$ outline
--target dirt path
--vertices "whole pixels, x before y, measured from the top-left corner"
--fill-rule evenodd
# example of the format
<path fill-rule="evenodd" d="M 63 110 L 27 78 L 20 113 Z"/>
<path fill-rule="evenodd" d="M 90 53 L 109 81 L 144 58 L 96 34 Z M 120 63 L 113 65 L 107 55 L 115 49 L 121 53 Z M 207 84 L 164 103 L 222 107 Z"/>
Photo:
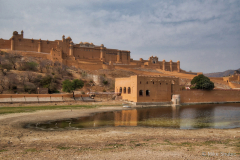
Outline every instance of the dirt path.
<path fill-rule="evenodd" d="M 39 111 L 32 113 L 23 113 L 0 115 L 0 159 L 240 159 L 240 129 L 230 129 L 226 130 L 210 129 L 187 130 L 141 127 L 110 127 L 94 129 L 59 131 L 41 131 L 26 129 L 22 128 L 23 124 L 30 122 L 37 123 L 41 121 L 52 120 L 85 116 L 95 112 L 118 110 L 122 107 L 111 106 L 92 109 L 64 110 L 55 110 Z"/>

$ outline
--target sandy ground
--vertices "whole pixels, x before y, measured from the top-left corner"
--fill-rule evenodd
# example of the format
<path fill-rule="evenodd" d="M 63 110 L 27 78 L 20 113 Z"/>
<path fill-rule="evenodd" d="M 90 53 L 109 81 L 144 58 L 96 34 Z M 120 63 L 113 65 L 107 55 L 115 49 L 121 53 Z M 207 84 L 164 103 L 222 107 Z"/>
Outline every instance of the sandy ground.
<path fill-rule="evenodd" d="M 0 159 L 240 159 L 240 128 L 223 130 L 213 129 L 186 130 L 142 127 L 109 127 L 92 129 L 57 131 L 46 131 L 32 130 L 23 128 L 24 124 L 31 122 L 37 123 L 42 121 L 66 118 L 71 118 L 89 115 L 94 112 L 99 112 L 123 109 L 120 107 L 110 106 L 108 107 L 101 107 L 92 109 L 64 110 L 51 110 L 39 111 L 31 113 L 21 113 L 1 115 L 0 118 Z"/>

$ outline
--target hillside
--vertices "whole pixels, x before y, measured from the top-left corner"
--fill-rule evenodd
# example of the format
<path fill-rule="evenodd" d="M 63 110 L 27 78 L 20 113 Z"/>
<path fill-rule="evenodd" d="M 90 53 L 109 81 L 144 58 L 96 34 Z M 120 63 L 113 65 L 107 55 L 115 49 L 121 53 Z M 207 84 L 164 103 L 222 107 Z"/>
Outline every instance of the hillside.
<path fill-rule="evenodd" d="M 37 88 L 47 88 L 49 93 L 62 93 L 62 84 L 64 80 L 68 80 L 81 79 L 84 83 L 84 87 L 75 91 L 80 91 L 80 93 L 85 93 L 91 91 L 103 92 L 110 91 L 114 91 L 114 80 L 110 79 L 103 74 L 99 75 L 91 75 L 88 71 L 67 66 L 63 65 L 58 62 L 53 62 L 49 60 L 33 57 L 25 57 L 21 55 L 17 54 L 13 54 L 1 51 L 0 56 L 0 94 L 10 94 L 14 93 L 18 94 L 25 93 L 37 93 Z"/>
<path fill-rule="evenodd" d="M 79 93 L 96 92 L 114 92 L 115 86 L 115 78 L 128 77 L 134 75 L 158 76 L 162 76 L 179 77 L 179 84 L 183 86 L 190 86 L 191 79 L 197 75 L 189 74 L 182 72 L 180 73 L 175 71 L 173 72 L 166 71 L 159 69 L 133 68 L 129 68 L 124 66 L 118 66 L 118 69 L 104 69 L 90 70 L 79 68 L 72 67 L 63 65 L 58 62 L 55 62 L 37 57 L 25 56 L 16 53 L 9 53 L 1 51 L 0 58 L 0 92 L 5 94 L 10 93 L 36 93 L 37 88 L 48 88 L 49 93 L 62 93 L 62 82 L 67 79 L 71 80 L 76 79 L 80 79 L 84 81 L 84 86 L 82 89 L 78 89 Z M 228 83 L 226 83 L 220 78 L 211 78 L 215 85 L 215 88 L 228 89 L 230 88 Z"/>
<path fill-rule="evenodd" d="M 235 70 L 227 70 L 222 72 L 208 73 L 204 74 L 205 76 L 210 77 L 223 77 L 231 75 L 233 75 Z M 240 67 L 239 69 L 236 70 L 240 71 Z"/>

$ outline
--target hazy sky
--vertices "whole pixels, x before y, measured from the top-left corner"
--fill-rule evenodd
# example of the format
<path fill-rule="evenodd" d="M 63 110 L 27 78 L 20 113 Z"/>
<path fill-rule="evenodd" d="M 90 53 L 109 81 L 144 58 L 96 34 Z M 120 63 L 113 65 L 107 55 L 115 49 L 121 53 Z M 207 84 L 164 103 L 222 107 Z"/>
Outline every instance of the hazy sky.
<path fill-rule="evenodd" d="M 205 73 L 223 71 L 229 69 L 240 69 L 240 0 L 83 0 L 0 0 L 0 38 L 8 39 L 12 36 L 12 32 L 24 30 L 24 37 L 27 38 L 55 40 L 61 38 L 63 34 L 72 38 L 74 43 L 85 42 L 91 42 L 97 45 L 103 44 L 108 48 L 112 48 L 131 51 L 131 58 L 136 59 L 142 58 L 147 59 L 151 56 L 156 56 L 161 60 L 169 61 L 170 59 L 174 61 L 180 60 L 182 69 L 189 71 L 199 72 L 201 71 Z"/>

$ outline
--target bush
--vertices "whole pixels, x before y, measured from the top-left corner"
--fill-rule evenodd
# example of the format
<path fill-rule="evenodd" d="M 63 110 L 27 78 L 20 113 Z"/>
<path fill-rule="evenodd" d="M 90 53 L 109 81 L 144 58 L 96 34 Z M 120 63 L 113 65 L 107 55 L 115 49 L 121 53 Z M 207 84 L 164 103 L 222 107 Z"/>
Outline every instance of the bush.
<path fill-rule="evenodd" d="M 40 82 L 41 86 L 42 86 L 46 88 L 48 88 L 50 84 L 51 83 L 53 78 L 49 75 L 45 76 L 44 76 Z"/>
<path fill-rule="evenodd" d="M 32 93 L 36 93 L 36 86 L 34 84 L 30 83 L 26 83 L 24 86 L 24 91 L 30 93 L 28 94 Z"/>
<path fill-rule="evenodd" d="M 63 81 L 63 85 L 62 85 L 64 93 L 65 92 L 72 92 L 74 90 L 73 85 L 73 84 L 70 80 L 66 79 L 68 80 Z"/>
<path fill-rule="evenodd" d="M 103 88 L 103 92 L 106 92 L 105 88 L 104 90 Z"/>
<path fill-rule="evenodd" d="M 82 88 L 84 86 L 84 82 L 82 80 L 74 79 L 71 83 L 71 81 L 67 79 L 68 80 L 63 81 L 63 85 L 62 88 L 63 86 L 63 91 L 66 92 L 71 92 L 75 90 L 75 89 Z"/>
<path fill-rule="evenodd" d="M 103 84 L 106 85 L 108 85 L 108 81 L 107 80 L 103 80 Z"/>
<path fill-rule="evenodd" d="M 195 89 L 198 89 L 211 90 L 214 88 L 214 84 L 211 80 L 210 82 L 210 79 L 202 74 L 201 74 L 197 76 L 196 76 L 192 79 L 191 83 Z"/>
<path fill-rule="evenodd" d="M 72 81 L 74 90 L 78 88 L 82 88 L 84 86 L 84 82 L 83 81 L 78 79 L 75 79 Z"/>
<path fill-rule="evenodd" d="M 7 71 L 11 70 L 13 66 L 11 66 L 13 65 L 9 63 L 5 63 L 1 65 L 2 70 L 3 69 L 7 69 Z"/>
<path fill-rule="evenodd" d="M 17 88 L 17 86 L 15 85 L 11 87 L 13 88 L 11 89 L 16 90 Z"/>
<path fill-rule="evenodd" d="M 37 71 L 37 69 L 38 63 L 32 61 L 30 62 L 25 62 L 20 66 L 19 70 L 28 71 Z"/>

